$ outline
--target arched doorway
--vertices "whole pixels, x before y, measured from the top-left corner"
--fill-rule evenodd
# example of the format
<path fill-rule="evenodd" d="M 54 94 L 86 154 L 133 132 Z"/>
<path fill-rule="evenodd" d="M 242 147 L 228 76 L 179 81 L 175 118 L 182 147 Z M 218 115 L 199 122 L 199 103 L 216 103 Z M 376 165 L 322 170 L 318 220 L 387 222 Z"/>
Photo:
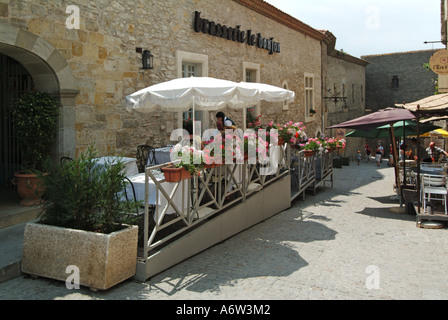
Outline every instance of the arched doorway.
<path fill-rule="evenodd" d="M 67 62 L 60 52 L 52 45 L 44 39 L 36 35 L 4 22 L 0 22 L 0 56 L 4 61 L 5 64 L 16 68 L 16 78 L 31 77 L 33 81 L 34 85 L 29 82 L 27 85 L 27 90 L 35 87 L 36 90 L 49 93 L 56 97 L 60 102 L 60 115 L 57 141 L 53 149 L 55 158 L 66 156 L 74 157 L 76 148 L 75 135 L 75 123 L 76 119 L 75 110 L 75 99 L 79 91 L 76 87 L 72 72 Z M 3 144 L 3 140 L 1 140 L 2 153 L 12 153 Z M 7 78 L 10 82 L 9 75 L 5 75 L 5 70 L 1 67 L 2 78 Z M 11 171 L 14 166 L 14 161 L 8 160 Z M 11 103 L 11 98 L 4 102 L 0 101 L 0 103 Z M 9 183 L 0 181 L 0 186 Z M 1 133 L 6 140 L 7 133 Z M 15 95 L 20 95 L 20 90 L 16 91 Z M 15 137 L 8 137 L 8 139 L 13 141 Z M 3 106 L 4 109 L 8 108 Z"/>

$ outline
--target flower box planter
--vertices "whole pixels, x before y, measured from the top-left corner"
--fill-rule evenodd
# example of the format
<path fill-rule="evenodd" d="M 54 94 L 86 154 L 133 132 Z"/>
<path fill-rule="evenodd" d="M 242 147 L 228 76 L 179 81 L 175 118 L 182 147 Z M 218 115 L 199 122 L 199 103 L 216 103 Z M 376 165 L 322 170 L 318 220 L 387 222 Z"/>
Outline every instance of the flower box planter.
<path fill-rule="evenodd" d="M 206 169 L 210 169 L 215 168 L 217 167 L 225 165 L 223 163 L 219 164 L 217 164 L 213 162 L 212 164 L 205 164 L 202 166 Z"/>
<path fill-rule="evenodd" d="M 187 170 L 185 168 L 181 167 L 167 166 L 169 167 L 162 167 L 161 169 L 164 173 L 166 182 L 177 182 L 191 178 L 191 173 Z"/>
<path fill-rule="evenodd" d="M 105 290 L 125 280 L 134 276 L 136 271 L 137 255 L 138 226 L 127 226 L 123 229 L 109 234 L 98 233 L 59 227 L 36 223 L 28 223 L 25 228 L 22 261 L 22 272 L 33 275 L 65 281 L 74 271 L 67 271 L 67 267 L 74 266 L 79 269 L 79 284 L 89 287 L 93 290 Z"/>
<path fill-rule="evenodd" d="M 279 137 L 278 140 L 278 144 L 279 146 L 283 146 L 285 143 L 284 139 L 281 137 Z"/>
<path fill-rule="evenodd" d="M 305 150 L 303 151 L 305 156 L 306 157 L 310 157 L 314 155 L 316 153 L 312 150 Z"/>

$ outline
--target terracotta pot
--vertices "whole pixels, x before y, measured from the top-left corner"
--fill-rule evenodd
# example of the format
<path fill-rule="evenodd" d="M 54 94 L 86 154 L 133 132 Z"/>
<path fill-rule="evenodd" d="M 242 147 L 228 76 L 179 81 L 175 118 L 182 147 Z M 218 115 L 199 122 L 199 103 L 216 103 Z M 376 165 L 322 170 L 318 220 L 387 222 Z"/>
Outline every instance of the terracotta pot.
<path fill-rule="evenodd" d="M 279 146 L 283 146 L 285 143 L 284 139 L 281 137 L 279 137 L 278 140 L 278 144 Z"/>
<path fill-rule="evenodd" d="M 312 150 L 304 150 L 304 153 L 305 157 L 310 157 L 314 155 L 314 151 Z"/>
<path fill-rule="evenodd" d="M 22 199 L 20 202 L 21 205 L 28 206 L 38 205 L 45 191 L 46 190 L 42 187 L 42 183 L 36 174 L 30 174 L 24 173 L 19 171 L 15 173 L 12 183 L 17 186 L 17 190 L 19 195 Z"/>
<path fill-rule="evenodd" d="M 167 167 L 162 167 L 161 169 L 164 173 L 166 182 L 179 182 L 179 181 L 191 178 L 191 174 L 189 171 L 182 167 L 178 168 L 171 166 Z"/>
<path fill-rule="evenodd" d="M 203 168 L 209 169 L 218 167 L 223 165 L 223 163 L 219 164 L 217 164 L 213 162 L 212 164 L 206 164 L 202 165 L 205 167 Z"/>

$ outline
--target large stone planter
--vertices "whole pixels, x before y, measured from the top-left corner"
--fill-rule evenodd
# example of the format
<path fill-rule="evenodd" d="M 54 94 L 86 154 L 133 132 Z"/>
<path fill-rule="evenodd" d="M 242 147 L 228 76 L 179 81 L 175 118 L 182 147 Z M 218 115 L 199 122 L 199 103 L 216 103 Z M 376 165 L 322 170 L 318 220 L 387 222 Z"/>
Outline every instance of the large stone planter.
<path fill-rule="evenodd" d="M 103 234 L 73 229 L 63 228 L 35 223 L 28 223 L 25 228 L 22 261 L 22 272 L 33 275 L 65 281 L 68 277 L 72 275 L 72 271 L 67 271 L 67 266 L 76 266 L 79 270 L 79 284 L 95 290 L 105 290 L 129 278 L 133 277 L 136 271 L 138 231 L 138 226 L 130 226 L 122 230 L 109 234 Z"/>
<path fill-rule="evenodd" d="M 333 158 L 333 167 L 336 168 L 342 168 L 342 164 L 341 159 L 337 158 Z"/>
<path fill-rule="evenodd" d="M 350 158 L 348 157 L 342 157 L 340 158 L 341 160 L 341 164 L 344 166 L 350 166 Z"/>

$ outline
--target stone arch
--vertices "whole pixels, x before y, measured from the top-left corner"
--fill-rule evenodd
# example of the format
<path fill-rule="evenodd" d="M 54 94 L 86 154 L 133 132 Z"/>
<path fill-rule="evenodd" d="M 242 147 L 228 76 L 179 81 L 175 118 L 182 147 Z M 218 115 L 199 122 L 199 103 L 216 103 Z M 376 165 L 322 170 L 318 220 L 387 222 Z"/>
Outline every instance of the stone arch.
<path fill-rule="evenodd" d="M 0 52 L 16 60 L 26 68 L 33 78 L 37 90 L 48 92 L 60 99 L 61 105 L 58 137 L 55 152 L 57 157 L 63 156 L 69 156 L 74 157 L 76 148 L 75 141 L 75 99 L 79 91 L 76 87 L 72 72 L 66 60 L 58 50 L 46 40 L 34 34 L 4 22 L 0 22 Z"/>

